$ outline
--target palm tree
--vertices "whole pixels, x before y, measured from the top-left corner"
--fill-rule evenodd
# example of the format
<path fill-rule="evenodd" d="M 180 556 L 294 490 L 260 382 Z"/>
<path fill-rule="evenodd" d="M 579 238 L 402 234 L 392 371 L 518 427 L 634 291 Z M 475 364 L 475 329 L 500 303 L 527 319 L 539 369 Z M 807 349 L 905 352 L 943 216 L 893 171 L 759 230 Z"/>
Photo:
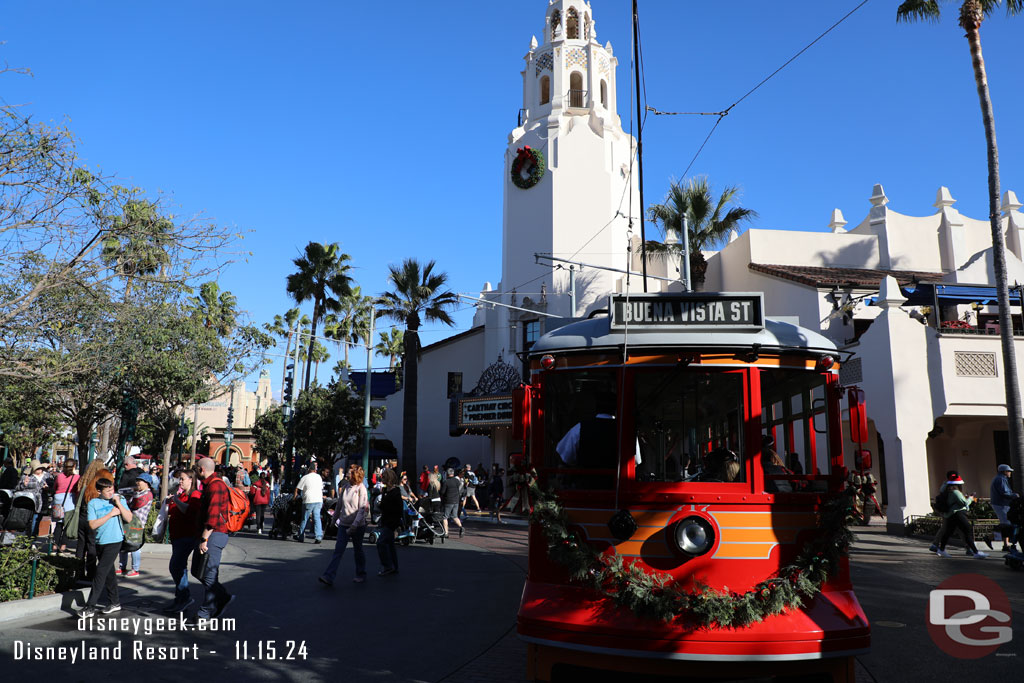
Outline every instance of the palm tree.
<path fill-rule="evenodd" d="M 431 260 L 423 266 L 416 259 L 406 259 L 400 267 L 389 266 L 390 273 L 388 277 L 393 286 L 392 290 L 382 295 L 380 315 L 391 318 L 405 324 L 403 368 L 405 373 L 403 415 L 403 447 L 402 451 L 403 469 L 416 472 L 417 392 L 418 330 L 423 319 L 429 322 L 439 321 L 450 326 L 455 323 L 447 312 L 458 304 L 458 297 L 449 291 L 441 291 L 448 279 L 446 272 L 434 273 L 435 261 Z"/>
<path fill-rule="evenodd" d="M 686 216 L 688 224 L 691 279 L 691 289 L 698 289 L 704 282 L 707 264 L 701 250 L 714 248 L 724 242 L 732 230 L 740 228 L 744 222 L 750 221 L 757 217 L 757 211 L 732 205 L 739 197 L 739 188 L 731 186 L 725 188 L 716 201 L 706 176 L 693 178 L 687 183 L 673 181 L 663 203 L 653 205 L 648 209 L 650 220 L 660 226 L 665 242 L 650 240 L 646 243 L 646 252 L 654 258 L 680 257 L 683 252 L 680 241 L 682 233 L 682 216 Z"/>
<path fill-rule="evenodd" d="M 341 252 L 338 243 L 326 245 L 310 241 L 305 248 L 305 255 L 292 260 L 298 271 L 287 277 L 287 291 L 299 305 L 311 298 L 314 303 L 309 346 L 306 361 L 306 373 L 304 389 L 308 389 L 316 331 L 321 318 L 328 311 L 338 312 L 342 308 L 338 299 L 351 293 L 351 279 L 348 274 L 350 256 Z"/>
<path fill-rule="evenodd" d="M 1012 332 L 1007 276 L 999 206 L 1000 187 L 998 154 L 993 109 L 981 47 L 980 30 L 983 19 L 989 16 L 1002 4 L 1000 0 L 964 0 L 960 7 L 958 24 L 966 32 L 981 109 L 987 145 L 988 182 L 991 238 L 993 245 L 993 263 L 995 275 L 1004 371 L 1003 375 L 1009 426 L 1012 467 L 1019 472 L 1024 464 L 1024 426 L 1022 422 L 1020 397 L 1017 382 L 1017 370 Z M 940 9 L 937 0 L 906 0 L 897 9 L 897 21 L 939 21 Z M 1006 0 L 1007 16 L 1014 16 L 1024 11 L 1024 0 Z M 1015 484 L 1017 491 L 1021 492 L 1021 482 L 1019 477 Z"/>
<path fill-rule="evenodd" d="M 110 217 L 109 235 L 101 243 L 101 257 L 103 262 L 126 280 L 125 297 L 130 295 L 133 279 L 162 272 L 170 262 L 169 248 L 173 242 L 174 225 L 170 219 L 160 215 L 155 204 L 144 200 L 130 200 L 123 206 L 121 215 Z"/>
<path fill-rule="evenodd" d="M 309 325 L 309 318 L 305 316 L 300 316 L 300 312 L 298 308 L 291 308 L 283 316 L 279 315 L 275 315 L 273 323 L 264 323 L 263 327 L 267 332 L 286 340 L 285 361 L 282 365 L 282 389 L 286 380 L 288 360 L 290 357 L 292 337 L 296 333 L 298 325 Z"/>
<path fill-rule="evenodd" d="M 360 287 L 354 287 L 350 294 L 339 299 L 341 309 L 337 315 L 330 314 L 324 318 L 324 336 L 337 341 L 343 351 L 345 367 L 350 367 L 349 358 L 349 346 L 364 341 L 369 334 L 369 323 L 370 309 L 373 303 L 373 298 L 362 295 Z"/>
<path fill-rule="evenodd" d="M 205 329 L 214 329 L 219 336 L 226 337 L 230 335 L 235 326 L 237 315 L 237 299 L 230 291 L 220 292 L 217 282 L 209 281 L 201 284 L 199 296 L 190 298 L 189 301 L 193 309 L 193 314 L 201 320 Z"/>
<path fill-rule="evenodd" d="M 380 332 L 380 340 L 375 347 L 375 352 L 379 355 L 389 357 L 389 372 L 395 369 L 396 360 L 402 352 L 403 346 L 403 333 L 401 329 L 393 328 L 386 332 Z"/>

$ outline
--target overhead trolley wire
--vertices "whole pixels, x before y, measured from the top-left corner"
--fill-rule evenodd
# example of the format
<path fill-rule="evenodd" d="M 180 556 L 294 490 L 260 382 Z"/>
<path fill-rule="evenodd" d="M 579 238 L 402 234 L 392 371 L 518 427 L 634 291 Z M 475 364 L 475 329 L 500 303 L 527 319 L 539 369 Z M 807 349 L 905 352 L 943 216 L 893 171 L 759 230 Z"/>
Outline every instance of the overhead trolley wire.
<path fill-rule="evenodd" d="M 660 111 L 653 107 L 647 106 L 645 111 L 662 116 L 679 116 L 683 115 L 706 116 L 717 116 L 717 120 L 682 174 L 685 177 L 721 122 L 735 107 L 765 84 L 823 38 L 831 32 L 871 0 L 863 0 L 841 18 L 834 23 L 775 70 L 758 83 L 725 109 L 719 112 L 666 112 Z"/>

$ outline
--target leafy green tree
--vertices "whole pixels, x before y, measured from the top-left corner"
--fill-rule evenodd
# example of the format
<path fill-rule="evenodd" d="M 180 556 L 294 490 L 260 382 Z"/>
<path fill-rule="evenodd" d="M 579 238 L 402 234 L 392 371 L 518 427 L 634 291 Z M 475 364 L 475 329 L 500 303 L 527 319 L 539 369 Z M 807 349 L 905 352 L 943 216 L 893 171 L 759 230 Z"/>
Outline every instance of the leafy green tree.
<path fill-rule="evenodd" d="M 294 445 L 301 459 L 313 457 L 330 461 L 336 453 L 355 453 L 362 444 L 364 408 L 363 399 L 343 383 L 332 381 L 328 386 L 322 387 L 315 383 L 297 398 L 293 420 Z M 371 426 L 376 427 L 384 415 L 384 408 L 376 408 L 371 411 Z"/>
<path fill-rule="evenodd" d="M 61 422 L 50 399 L 51 395 L 46 384 L 32 379 L 14 379 L 0 383 L 0 429 L 3 433 L 2 440 L 18 466 L 24 465 L 39 448 L 51 443 L 60 431 Z"/>
<path fill-rule="evenodd" d="M 702 176 L 691 179 L 688 183 L 673 181 L 663 203 L 653 205 L 648 209 L 649 219 L 661 228 L 664 241 L 647 240 L 646 249 L 649 256 L 655 258 L 681 257 L 683 251 L 681 242 L 683 217 L 687 217 L 689 236 L 690 266 L 693 289 L 699 289 L 705 279 L 707 264 L 701 250 L 715 248 L 723 243 L 733 229 L 740 230 L 743 224 L 757 217 L 756 211 L 733 205 L 739 195 L 739 188 L 731 186 L 726 187 L 716 200 L 707 178 Z"/>
<path fill-rule="evenodd" d="M 415 259 L 405 259 L 400 267 L 390 266 L 389 280 L 394 288 L 382 295 L 380 315 L 396 320 L 405 325 L 403 366 L 404 370 L 403 429 L 402 467 L 409 472 L 416 471 L 417 399 L 418 383 L 417 379 L 419 346 L 418 331 L 423 320 L 430 322 L 440 322 L 450 326 L 455 323 L 447 312 L 457 306 L 459 300 L 455 294 L 444 289 L 448 276 L 445 272 L 434 273 L 435 260 L 422 265 Z"/>
<path fill-rule="evenodd" d="M 1024 464 L 1024 434 L 1013 337 L 1004 245 L 999 206 L 1000 192 L 999 159 L 993 108 L 982 51 L 980 29 L 983 21 L 1002 5 L 1001 0 L 965 0 L 960 4 L 958 24 L 964 30 L 970 52 L 986 138 L 991 239 L 993 244 L 993 264 L 995 273 L 1000 332 L 1004 365 L 1004 386 L 1008 417 L 1012 467 L 1019 472 Z M 938 21 L 942 12 L 936 0 L 907 0 L 897 7 L 897 21 Z M 1024 11 L 1024 0 L 1006 0 L 1007 16 L 1014 16 Z M 1019 476 L 1015 484 L 1018 493 L 1023 489 Z"/>
<path fill-rule="evenodd" d="M 275 465 L 280 462 L 283 457 L 286 431 L 282 406 L 274 406 L 257 417 L 254 423 L 253 432 L 256 443 L 256 450 L 270 462 Z"/>
<path fill-rule="evenodd" d="M 350 256 L 341 252 L 338 243 L 327 245 L 310 241 L 306 246 L 304 255 L 292 260 L 298 270 L 287 277 L 287 291 L 299 305 L 311 298 L 314 305 L 311 323 L 311 333 L 306 362 L 306 375 L 304 388 L 308 388 L 311 377 L 310 371 L 313 358 L 313 349 L 318 323 L 327 312 L 337 312 L 342 308 L 338 298 L 351 294 L 351 279 L 348 275 Z"/>

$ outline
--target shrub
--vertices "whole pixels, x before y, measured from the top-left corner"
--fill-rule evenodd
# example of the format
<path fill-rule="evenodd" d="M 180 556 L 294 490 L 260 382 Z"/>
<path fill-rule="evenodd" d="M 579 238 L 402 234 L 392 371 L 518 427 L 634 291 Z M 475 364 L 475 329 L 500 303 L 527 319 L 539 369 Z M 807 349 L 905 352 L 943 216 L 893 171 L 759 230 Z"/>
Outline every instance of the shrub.
<path fill-rule="evenodd" d="M 79 564 L 76 558 L 46 555 L 33 545 L 31 537 L 21 536 L 11 545 L 0 548 L 0 602 L 29 598 L 33 560 L 37 560 L 35 580 L 35 594 L 44 594 L 68 590 L 74 584 L 74 576 Z"/>

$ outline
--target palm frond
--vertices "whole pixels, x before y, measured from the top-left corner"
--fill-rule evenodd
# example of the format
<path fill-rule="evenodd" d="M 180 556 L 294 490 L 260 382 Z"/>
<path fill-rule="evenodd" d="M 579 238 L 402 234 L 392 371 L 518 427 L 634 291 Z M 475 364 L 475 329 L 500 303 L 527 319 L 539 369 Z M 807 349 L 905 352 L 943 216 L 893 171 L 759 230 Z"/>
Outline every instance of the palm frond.
<path fill-rule="evenodd" d="M 918 20 L 936 22 L 940 19 L 941 11 L 937 0 L 905 0 L 897 9 L 897 22 L 910 22 Z"/>

